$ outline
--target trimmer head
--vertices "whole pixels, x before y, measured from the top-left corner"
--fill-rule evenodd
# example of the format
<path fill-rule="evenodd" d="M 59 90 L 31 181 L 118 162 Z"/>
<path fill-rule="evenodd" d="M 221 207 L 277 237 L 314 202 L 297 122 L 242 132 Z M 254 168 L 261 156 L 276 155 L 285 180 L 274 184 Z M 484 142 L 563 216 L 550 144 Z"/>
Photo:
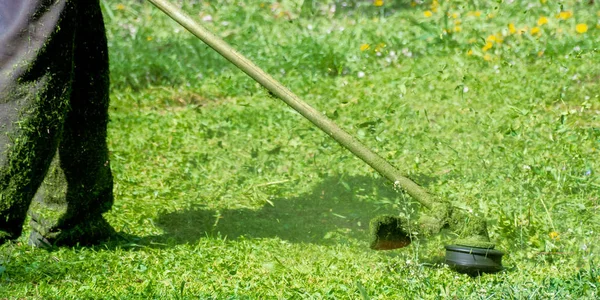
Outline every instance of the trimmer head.
<path fill-rule="evenodd" d="M 477 276 L 483 273 L 495 273 L 503 270 L 502 261 L 503 251 L 495 250 L 492 243 L 483 243 L 478 247 L 457 244 L 445 246 L 446 250 L 445 261 L 452 269 L 460 273 L 467 274 L 471 276 Z M 388 215 L 382 215 L 371 220 L 370 226 L 371 234 L 371 241 L 370 248 L 376 250 L 391 250 L 408 246 L 412 242 L 408 221 L 396 216 Z"/>
<path fill-rule="evenodd" d="M 495 273 L 503 270 L 502 261 L 503 252 L 492 248 L 482 248 L 458 245 L 445 245 L 446 251 L 445 262 L 454 270 L 460 273 L 468 274 L 472 276 L 477 276 L 483 273 Z"/>

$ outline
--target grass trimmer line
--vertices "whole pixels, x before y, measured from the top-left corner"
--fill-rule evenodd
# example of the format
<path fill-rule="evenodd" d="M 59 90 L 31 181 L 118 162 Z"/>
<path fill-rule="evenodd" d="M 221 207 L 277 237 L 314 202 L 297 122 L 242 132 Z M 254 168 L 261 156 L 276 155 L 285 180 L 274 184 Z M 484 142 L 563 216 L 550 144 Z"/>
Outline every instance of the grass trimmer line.
<path fill-rule="evenodd" d="M 335 124 L 335 123 L 306 103 L 288 89 L 230 46 L 223 40 L 195 21 L 176 6 L 165 0 L 148 0 L 153 4 L 245 73 L 334 139 L 393 183 L 394 187 L 403 190 L 429 211 L 422 214 L 417 223 L 400 217 L 387 215 L 374 218 L 370 223 L 371 237 L 371 248 L 377 250 L 389 250 L 407 246 L 417 234 L 426 236 L 439 233 L 444 227 L 459 235 L 454 245 L 446 246 L 446 262 L 460 272 L 475 274 L 482 272 L 496 272 L 502 269 L 501 259 L 503 252 L 493 249 L 495 245 L 489 239 L 485 219 L 461 210 L 431 194 L 422 187 L 403 175 L 392 165 Z"/>

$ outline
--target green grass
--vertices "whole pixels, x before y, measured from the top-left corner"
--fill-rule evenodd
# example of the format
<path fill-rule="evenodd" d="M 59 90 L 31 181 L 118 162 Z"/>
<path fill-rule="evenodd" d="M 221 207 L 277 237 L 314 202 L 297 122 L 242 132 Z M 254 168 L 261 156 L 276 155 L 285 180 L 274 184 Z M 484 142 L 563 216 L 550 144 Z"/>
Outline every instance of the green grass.
<path fill-rule="evenodd" d="M 377 253 L 368 248 L 368 221 L 379 214 L 402 214 L 411 211 L 411 198 L 396 191 L 376 173 L 158 11 L 146 2 L 124 0 L 121 7 L 112 1 L 103 1 L 111 51 L 112 97 L 109 139 L 117 202 L 106 218 L 120 231 L 136 236 L 133 243 L 48 251 L 25 247 L 24 240 L 0 247 L 0 297 L 29 298 L 209 298 L 220 299 L 307 298 L 377 299 L 414 298 L 598 298 L 600 281 L 599 239 L 600 225 L 600 55 L 596 41 L 600 38 L 599 4 L 571 1 L 526 4 L 477 1 L 442 1 L 438 7 L 429 1 L 412 6 L 408 0 L 376 7 L 369 1 L 322 1 L 312 13 L 302 13 L 298 2 L 229 1 L 189 2 L 183 8 L 199 19 L 211 17 L 213 21 L 204 23 L 288 87 L 429 190 L 464 208 L 478 211 L 489 220 L 490 236 L 504 252 L 505 272 L 473 278 L 455 273 L 443 264 L 444 244 L 452 242 L 452 236 L 437 236 L 417 241 L 405 249 Z M 589 26 L 586 33 L 576 33 L 577 23 Z M 555 18 L 560 11 L 572 11 L 563 19 Z M 549 23 L 537 25 L 543 15 Z M 530 33 L 538 25 L 540 34 Z M 518 30 L 511 34 L 510 23 Z"/>

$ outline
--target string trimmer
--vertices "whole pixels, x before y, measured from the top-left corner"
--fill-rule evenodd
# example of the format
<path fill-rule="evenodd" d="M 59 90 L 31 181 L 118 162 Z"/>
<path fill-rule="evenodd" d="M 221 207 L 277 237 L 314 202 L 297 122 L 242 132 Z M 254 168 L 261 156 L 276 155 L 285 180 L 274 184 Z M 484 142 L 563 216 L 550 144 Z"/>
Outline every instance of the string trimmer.
<path fill-rule="evenodd" d="M 459 235 L 454 245 L 446 246 L 446 262 L 460 271 L 468 273 L 495 272 L 502 269 L 501 258 L 503 253 L 493 249 L 494 245 L 489 239 L 485 220 L 455 207 L 433 195 L 407 177 L 403 176 L 395 167 L 339 127 L 332 121 L 303 101 L 288 89 L 230 46 L 224 41 L 196 22 L 177 7 L 165 0 L 148 0 L 153 4 L 217 52 L 299 113 L 393 183 L 394 187 L 403 190 L 429 211 L 422 214 L 417 222 L 412 222 L 405 218 L 389 215 L 374 218 L 370 223 L 371 235 L 370 248 L 377 250 L 386 250 L 406 247 L 417 234 L 428 235 L 439 233 L 444 227 Z"/>

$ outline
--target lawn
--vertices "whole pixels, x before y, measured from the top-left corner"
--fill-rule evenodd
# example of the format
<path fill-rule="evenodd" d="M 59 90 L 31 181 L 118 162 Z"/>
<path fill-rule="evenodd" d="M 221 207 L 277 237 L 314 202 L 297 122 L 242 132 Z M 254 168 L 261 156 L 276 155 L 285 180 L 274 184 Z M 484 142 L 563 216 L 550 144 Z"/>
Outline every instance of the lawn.
<path fill-rule="evenodd" d="M 26 236 L 0 248 L 0 298 L 55 299 L 75 298 L 328 299 L 387 299 L 478 298 L 591 299 L 600 297 L 600 43 L 600 4 L 583 1 L 363 1 L 176 1 L 192 16 L 421 185 L 460 208 L 473 211 L 486 218 L 496 248 L 505 251 L 503 272 L 472 277 L 454 272 L 443 263 L 444 245 L 452 243 L 452 233 L 420 238 L 406 248 L 386 252 L 369 249 L 369 220 L 381 214 L 406 215 L 419 206 L 377 173 L 151 5 L 139 0 L 101 1 L 108 31 L 112 81 L 109 135 L 116 201 L 106 218 L 119 231 L 130 236 L 130 241 L 97 246 L 41 250 L 26 246 Z"/>

